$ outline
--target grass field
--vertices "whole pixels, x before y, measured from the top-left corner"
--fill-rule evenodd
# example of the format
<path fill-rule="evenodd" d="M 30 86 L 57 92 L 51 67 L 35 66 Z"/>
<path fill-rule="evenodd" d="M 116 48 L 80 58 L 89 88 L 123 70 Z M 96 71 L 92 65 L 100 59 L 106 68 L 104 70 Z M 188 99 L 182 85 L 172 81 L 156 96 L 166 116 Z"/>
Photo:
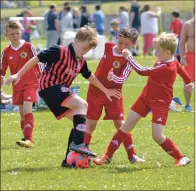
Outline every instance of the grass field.
<path fill-rule="evenodd" d="M 153 7 L 155 7 L 159 6 L 162 8 L 162 12 L 165 13 L 169 13 L 175 10 L 179 10 L 181 12 L 192 12 L 194 5 L 194 1 L 188 1 L 190 0 L 184 1 L 172 1 L 168 0 L 170 1 L 141 1 L 140 3 L 142 8 L 145 4 L 149 4 Z M 125 6 L 128 10 L 130 7 L 130 3 L 129 1 L 119 2 L 102 3 L 102 9 L 105 14 L 108 15 L 116 14 L 118 11 L 120 6 Z M 53 1 L 43 1 L 43 3 L 44 7 L 38 7 L 38 1 L 31 1 L 30 4 L 32 6 L 32 10 L 35 16 L 41 16 L 48 8 L 48 7 L 52 2 Z M 20 13 L 24 9 L 14 9 L 8 10 L 2 9 L 1 12 L 1 18 L 9 17 L 11 16 L 15 16 Z M 57 10 L 59 11 L 62 10 L 63 5 L 63 1 L 58 1 L 58 0 L 53 2 L 58 5 L 57 6 Z M 95 10 L 94 9 L 95 4 L 89 4 L 88 6 L 87 4 L 87 8 L 89 12 L 90 13 L 91 13 Z M 81 5 L 76 3 L 75 2 L 75 5 L 73 2 L 72 7 L 78 7 Z"/>
<path fill-rule="evenodd" d="M 128 160 L 125 150 L 121 147 L 113 158 L 113 162 L 109 165 L 100 166 L 95 166 L 93 163 L 89 169 L 62 169 L 60 165 L 63 159 L 66 149 L 69 132 L 72 127 L 72 123 L 65 119 L 57 121 L 49 111 L 43 111 L 39 112 L 34 112 L 35 120 L 34 138 L 35 146 L 33 149 L 20 148 L 14 142 L 23 137 L 19 125 L 19 113 L 2 113 L 1 118 L 1 190 L 194 190 L 194 166 L 195 162 L 194 155 L 194 113 L 176 112 L 170 112 L 167 126 L 164 133 L 173 140 L 174 140 L 181 150 L 185 154 L 191 159 L 191 163 L 185 167 L 178 168 L 174 166 L 174 162 L 172 158 L 163 152 L 161 148 L 152 140 L 151 133 L 151 115 L 139 122 L 133 133 L 134 142 L 138 155 L 142 156 L 147 162 L 144 164 L 131 165 Z M 93 136 L 91 147 L 98 154 L 102 154 L 106 148 L 115 131 L 112 121 L 100 121 Z M 134 71 L 125 84 L 123 89 L 125 110 L 127 116 L 129 109 L 142 90 L 147 78 L 138 76 Z M 81 91 L 81 97 L 85 99 L 88 86 L 86 82 L 80 75 L 76 80 L 73 85 L 80 85 Z M 184 102 L 182 80 L 178 77 L 174 87 L 175 91 L 174 95 L 180 98 Z M 153 57 L 135 57 L 142 65 L 151 66 L 155 58 Z M 97 66 L 97 61 L 90 60 L 89 67 L 93 72 Z M 11 93 L 11 88 L 6 86 L 5 90 Z M 7 43 L 2 42 L 2 48 Z M 194 99 L 191 103 L 194 104 Z"/>

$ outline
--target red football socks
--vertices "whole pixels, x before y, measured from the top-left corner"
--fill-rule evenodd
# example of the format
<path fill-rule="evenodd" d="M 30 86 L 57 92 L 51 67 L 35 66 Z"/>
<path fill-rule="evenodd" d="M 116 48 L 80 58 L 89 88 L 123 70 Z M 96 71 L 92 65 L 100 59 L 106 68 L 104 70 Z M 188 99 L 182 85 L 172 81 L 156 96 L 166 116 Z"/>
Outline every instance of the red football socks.
<path fill-rule="evenodd" d="M 120 145 L 124 140 L 125 139 L 127 138 L 128 134 L 127 134 L 122 131 L 120 130 L 122 129 L 118 129 L 114 136 L 113 137 L 109 145 L 105 154 L 110 158 L 112 158 L 112 157 L 114 153 L 119 147 Z"/>
<path fill-rule="evenodd" d="M 24 119 L 23 126 L 24 124 L 23 129 L 23 133 L 25 138 L 31 140 L 32 142 L 32 134 L 34 126 L 34 118 L 32 113 L 29 113 L 24 115 Z"/>
<path fill-rule="evenodd" d="M 169 138 L 165 138 L 167 139 L 160 145 L 162 147 L 165 152 L 166 152 L 175 159 L 176 159 L 178 160 L 184 156 L 179 150 L 175 144 L 176 143 L 172 142 Z"/>
<path fill-rule="evenodd" d="M 126 139 L 124 139 L 123 143 L 128 155 L 128 156 L 129 161 L 132 157 L 132 156 L 136 154 L 134 147 L 132 138 L 132 134 L 129 132 L 127 135 Z"/>
<path fill-rule="evenodd" d="M 91 140 L 92 137 L 90 133 L 86 132 L 85 131 L 84 138 L 84 143 L 88 145 L 90 144 Z"/>

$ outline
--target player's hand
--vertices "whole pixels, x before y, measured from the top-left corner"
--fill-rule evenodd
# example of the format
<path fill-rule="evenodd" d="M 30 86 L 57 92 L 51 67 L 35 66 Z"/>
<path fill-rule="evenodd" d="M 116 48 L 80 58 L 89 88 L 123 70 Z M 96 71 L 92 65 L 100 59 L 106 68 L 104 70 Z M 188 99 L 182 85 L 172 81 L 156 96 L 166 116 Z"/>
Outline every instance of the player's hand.
<path fill-rule="evenodd" d="M 183 66 L 187 66 L 188 64 L 187 65 L 187 61 L 186 57 L 182 57 L 180 61 L 180 64 Z"/>
<path fill-rule="evenodd" d="M 130 51 L 127 49 L 123 49 L 122 52 L 123 57 L 125 57 L 126 59 L 126 57 L 131 55 Z"/>
<path fill-rule="evenodd" d="M 110 97 L 116 97 L 114 98 L 121 99 L 122 97 L 122 95 L 120 91 L 116 89 L 107 89 L 105 93 L 106 97 L 112 102 L 112 98 Z"/>
<path fill-rule="evenodd" d="M 107 79 L 110 81 L 113 79 L 113 69 L 112 67 L 108 73 Z"/>
<path fill-rule="evenodd" d="M 185 89 L 187 92 L 191 92 L 194 88 L 194 84 L 192 83 L 187 84 L 185 85 Z"/>
<path fill-rule="evenodd" d="M 0 85 L 2 86 L 5 82 L 5 77 L 3 76 L 1 76 L 0 81 Z"/>
<path fill-rule="evenodd" d="M 18 73 L 15 74 L 11 76 L 6 80 L 5 85 L 8 85 L 11 84 L 14 80 L 16 85 L 19 81 L 21 79 L 18 77 Z"/>

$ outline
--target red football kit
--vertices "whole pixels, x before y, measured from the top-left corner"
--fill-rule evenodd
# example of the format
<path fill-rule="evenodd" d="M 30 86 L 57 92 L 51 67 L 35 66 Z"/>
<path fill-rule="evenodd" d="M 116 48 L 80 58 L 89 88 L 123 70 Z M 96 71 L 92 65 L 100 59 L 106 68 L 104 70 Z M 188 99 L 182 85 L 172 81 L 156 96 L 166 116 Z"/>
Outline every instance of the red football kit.
<path fill-rule="evenodd" d="M 34 56 L 36 55 L 36 51 L 32 44 L 21 40 L 20 43 L 19 47 L 15 48 L 11 45 L 10 44 L 7 48 L 6 47 L 2 53 L 1 64 L 1 76 L 5 76 L 7 68 L 9 66 L 11 75 L 16 74 L 26 63 L 28 61 Z M 37 97 L 36 90 L 38 87 L 38 71 L 39 67 L 37 64 L 37 67 L 35 67 L 30 70 L 23 75 L 20 80 L 16 85 L 12 82 L 13 90 L 13 104 L 18 105 L 22 105 L 24 101 L 35 102 L 37 101 Z"/>
<path fill-rule="evenodd" d="M 191 79 L 187 73 L 175 58 L 172 59 L 165 62 L 156 62 L 154 66 L 155 67 L 143 67 L 136 62 L 133 58 L 132 56 L 128 56 L 127 59 L 128 60 L 130 64 L 138 74 L 145 76 L 149 76 L 148 79 L 147 83 L 138 99 L 136 101 L 131 108 L 134 111 L 143 117 L 144 117 L 148 114 L 151 109 L 152 111 L 152 122 L 155 123 L 164 125 L 166 124 L 169 108 L 169 106 L 172 100 L 173 96 L 173 85 L 175 81 L 177 72 L 183 79 L 185 84 L 191 83 Z"/>
<path fill-rule="evenodd" d="M 122 86 L 125 82 L 128 77 L 129 76 L 132 69 L 131 65 L 128 62 L 123 56 L 116 53 L 115 53 L 114 49 L 117 45 L 111 42 L 107 42 L 105 45 L 105 49 L 104 54 L 102 58 L 99 63 L 98 67 L 95 73 L 95 75 L 99 80 L 106 88 L 113 89 L 118 89 L 122 92 Z M 105 109 L 105 115 L 104 119 L 107 120 L 119 120 L 124 119 L 124 112 L 123 99 L 112 98 L 112 102 L 110 102 L 103 92 L 91 84 L 90 83 L 87 96 L 88 108 L 87 114 L 87 118 L 93 120 L 97 120 L 101 117 L 103 106 Z M 116 75 L 113 81 L 110 81 L 107 79 L 108 73 L 111 69 L 112 67 L 115 75 Z"/>
<path fill-rule="evenodd" d="M 170 30 L 177 35 L 178 35 L 179 38 L 182 28 L 183 22 L 179 19 L 175 19 L 175 20 L 171 22 L 170 26 Z"/>

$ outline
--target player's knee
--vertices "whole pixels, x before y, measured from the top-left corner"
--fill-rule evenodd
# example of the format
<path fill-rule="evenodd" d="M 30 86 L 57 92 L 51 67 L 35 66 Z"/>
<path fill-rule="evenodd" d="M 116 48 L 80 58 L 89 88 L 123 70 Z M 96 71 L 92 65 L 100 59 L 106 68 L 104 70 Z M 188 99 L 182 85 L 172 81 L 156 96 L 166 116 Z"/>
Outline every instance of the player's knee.
<path fill-rule="evenodd" d="M 84 100 L 82 100 L 80 104 L 80 108 L 81 106 L 84 112 L 85 110 L 87 112 L 88 107 L 88 103 Z"/>
<path fill-rule="evenodd" d="M 162 143 L 163 136 L 158 134 L 153 134 L 155 135 L 152 135 L 153 140 L 157 143 L 160 144 Z"/>

